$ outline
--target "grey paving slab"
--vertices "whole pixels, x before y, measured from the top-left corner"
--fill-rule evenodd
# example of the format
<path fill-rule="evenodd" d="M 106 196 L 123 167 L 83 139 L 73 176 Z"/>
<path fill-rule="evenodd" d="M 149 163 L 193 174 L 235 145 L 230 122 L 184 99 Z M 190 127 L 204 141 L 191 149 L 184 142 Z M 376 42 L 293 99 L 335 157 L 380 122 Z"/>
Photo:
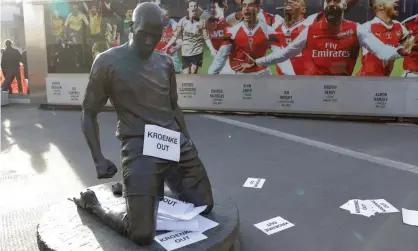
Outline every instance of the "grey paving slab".
<path fill-rule="evenodd" d="M 418 228 L 403 225 L 400 213 L 373 216 L 369 218 L 350 214 L 338 207 L 350 199 L 369 199 L 384 198 L 400 210 L 403 207 L 418 210 L 418 176 L 412 173 L 356 159 L 313 147 L 230 125 L 195 115 L 186 115 L 187 123 L 210 176 L 214 188 L 223 192 L 234 200 L 240 210 L 241 226 L 240 232 L 243 250 L 278 251 L 282 250 L 311 251 L 406 251 L 418 250 Z M 0 240 L 0 250 L 36 250 L 36 224 L 45 209 L 78 189 L 102 183 L 95 178 L 94 169 L 79 126 L 79 113 L 67 111 L 41 111 L 30 107 L 13 105 L 2 110 L 2 143 L 0 161 L 0 208 L 1 223 Z M 103 152 L 117 164 L 119 160 L 119 143 L 114 137 L 116 117 L 113 113 L 101 113 L 100 118 Z M 268 236 L 252 225 L 277 216 L 281 216 L 296 225 L 292 229 Z M 248 177 L 267 178 L 262 190 L 241 187 Z M 265 118 L 243 118 L 249 123 L 266 125 Z M 295 122 L 294 128 L 300 127 L 299 131 L 290 131 L 300 136 L 307 136 L 303 129 L 303 122 Z M 398 129 L 389 126 L 384 135 L 397 134 Z M 375 134 L 378 129 L 370 125 L 369 134 Z M 339 131 L 330 124 L 326 127 L 333 132 Z M 304 120 L 308 129 L 311 121 Z M 341 127 L 345 125 L 339 122 L 334 127 Z M 405 142 L 409 142 L 409 136 L 405 134 Z M 366 136 L 368 129 L 363 129 Z M 292 122 L 288 120 L 289 129 Z M 402 145 L 400 137 L 397 142 Z"/>
<path fill-rule="evenodd" d="M 269 128 L 323 142 L 381 157 L 387 158 L 412 164 L 418 166 L 418 155 L 416 149 L 418 149 L 418 125 L 414 125 L 378 123 L 355 122 L 339 121 L 313 120 L 304 119 L 282 118 L 267 116 L 227 116 L 227 118 L 238 120 L 243 122 L 250 123 Z"/>

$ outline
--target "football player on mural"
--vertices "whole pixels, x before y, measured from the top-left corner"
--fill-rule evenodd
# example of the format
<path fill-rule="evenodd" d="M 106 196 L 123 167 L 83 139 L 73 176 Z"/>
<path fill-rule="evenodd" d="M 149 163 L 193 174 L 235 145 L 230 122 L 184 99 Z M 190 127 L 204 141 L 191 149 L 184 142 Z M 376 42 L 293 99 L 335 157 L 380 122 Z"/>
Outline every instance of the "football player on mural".
<path fill-rule="evenodd" d="M 205 43 L 209 49 L 212 55 L 216 55 L 216 51 L 212 44 L 212 43 L 206 28 L 207 22 L 200 18 L 200 12 L 197 0 L 188 0 L 187 5 L 188 16 L 181 18 L 176 26 L 172 37 L 162 50 L 166 52 L 178 39 L 182 40 L 181 50 L 182 54 L 182 63 L 183 73 L 188 74 L 197 74 L 199 69 L 203 63 L 203 55 L 204 47 L 203 43 Z"/>
<path fill-rule="evenodd" d="M 273 23 L 280 23 L 284 21 L 283 17 L 277 14 L 274 14 L 268 13 L 261 8 L 262 2 L 262 0 L 259 0 L 260 4 L 260 6 L 259 10 L 257 14 L 258 20 L 264 22 L 269 25 L 273 25 Z M 237 11 L 239 12 L 232 13 L 226 17 L 226 20 L 229 25 L 232 26 L 243 20 L 244 15 L 242 11 Z M 242 7 L 244 0 L 232 0 L 232 1 L 236 6 L 241 7 Z"/>
<path fill-rule="evenodd" d="M 303 30 L 297 38 L 285 48 L 281 50 L 276 50 L 266 57 L 254 58 L 247 53 L 248 61 L 232 67 L 234 70 L 244 72 L 252 69 L 279 63 L 296 56 L 304 50 L 311 61 L 310 66 L 305 73 L 305 75 L 324 75 L 351 76 L 358 57 L 360 47 L 366 48 L 371 53 L 377 56 L 380 60 L 387 61 L 394 60 L 409 55 L 413 49 L 418 49 L 413 40 L 413 37 L 406 39 L 403 47 L 396 48 L 391 46 L 386 45 L 379 40 L 371 33 L 361 25 L 355 22 L 346 20 L 342 17 L 347 6 L 346 0 L 325 0 L 324 7 L 324 12 L 326 19 L 315 22 L 307 28 Z"/>
<path fill-rule="evenodd" d="M 163 32 L 163 34 L 160 41 L 156 46 L 156 50 L 161 51 L 163 51 L 164 48 L 173 36 L 173 32 L 177 24 L 177 23 L 174 19 L 170 18 L 169 12 L 167 8 L 160 6 L 163 10 L 165 15 L 165 26 Z M 177 39 L 174 44 L 168 48 L 165 52 L 172 58 L 176 74 L 181 72 L 180 60 L 178 54 L 178 50 L 181 46 L 181 39 Z"/>
<path fill-rule="evenodd" d="M 375 14 L 375 17 L 371 20 L 363 24 L 364 28 L 375 35 L 377 39 L 390 46 L 397 47 L 408 37 L 408 30 L 399 22 L 392 19 L 399 15 L 399 0 L 371 0 L 370 6 Z M 390 76 L 394 66 L 395 60 L 383 61 L 378 58 L 367 50 L 367 48 L 362 48 L 362 61 L 361 68 L 357 75 L 360 76 Z"/>
<path fill-rule="evenodd" d="M 411 54 L 405 57 L 403 64 L 404 71 L 403 76 L 406 77 L 411 77 L 418 78 L 418 51 L 413 51 Z M 415 37 L 415 43 L 418 43 L 418 14 L 415 15 L 410 17 L 404 20 L 402 23 L 408 30 L 411 35 Z"/>
<path fill-rule="evenodd" d="M 260 0 L 242 0 L 242 7 L 243 21 L 239 22 L 232 27 L 228 27 L 225 36 L 225 41 L 219 50 L 207 72 L 210 74 L 219 74 L 222 69 L 225 65 L 228 59 L 232 69 L 236 67 L 246 60 L 247 54 L 254 58 L 264 58 L 271 45 L 278 45 L 278 40 L 276 36 L 276 33 L 272 27 L 263 22 L 258 19 L 258 13 L 260 13 Z M 240 72 L 235 73 L 240 73 L 258 75 L 271 75 L 270 69 L 266 66 L 257 66 L 255 67 L 247 68 Z"/>
<path fill-rule="evenodd" d="M 279 40 L 279 47 L 284 48 L 296 38 L 308 25 L 305 18 L 306 8 L 306 4 L 305 0 L 284 0 L 284 22 L 274 23 L 272 27 L 277 32 L 277 36 Z M 293 57 L 276 65 L 277 75 L 304 75 L 304 69 L 306 61 L 305 57 L 303 52 Z"/>

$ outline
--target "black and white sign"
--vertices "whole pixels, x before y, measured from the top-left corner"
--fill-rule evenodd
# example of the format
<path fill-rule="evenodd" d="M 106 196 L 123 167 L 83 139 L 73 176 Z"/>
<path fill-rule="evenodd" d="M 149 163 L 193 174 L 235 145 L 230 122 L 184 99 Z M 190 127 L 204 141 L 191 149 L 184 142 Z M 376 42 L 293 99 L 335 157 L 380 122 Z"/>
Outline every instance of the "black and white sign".
<path fill-rule="evenodd" d="M 179 96 L 180 96 L 185 99 L 192 99 L 196 94 L 196 88 L 194 84 L 195 83 L 189 82 L 183 82 L 182 84 L 181 82 L 181 86 L 179 89 Z"/>
<path fill-rule="evenodd" d="M 243 187 L 258 188 L 262 188 L 265 182 L 265 179 L 259 178 L 248 178 L 244 184 Z"/>
<path fill-rule="evenodd" d="M 162 246 L 168 251 L 174 250 L 194 243 L 207 239 L 207 236 L 206 236 L 200 232 L 184 231 L 172 231 L 174 232 L 169 232 L 155 237 L 155 241 L 159 243 Z"/>
<path fill-rule="evenodd" d="M 255 224 L 254 225 L 254 226 L 262 231 L 266 234 L 269 235 L 285 230 L 294 226 L 296 226 L 295 225 L 286 220 L 281 217 L 276 217 L 271 219 Z"/>
<path fill-rule="evenodd" d="M 397 209 L 384 199 L 370 200 L 361 200 L 355 199 L 349 201 L 340 207 L 341 208 L 348 211 L 352 214 L 362 215 L 368 217 L 374 216 L 377 213 L 392 213 L 399 212 L 399 210 Z"/>
<path fill-rule="evenodd" d="M 329 102 L 333 103 L 338 102 L 338 99 L 336 97 L 336 93 L 338 86 L 334 84 L 326 84 L 323 86 L 324 90 L 324 96 L 323 101 L 325 102 Z"/>
<path fill-rule="evenodd" d="M 243 100 L 252 100 L 252 93 L 253 89 L 252 88 L 252 84 L 243 84 L 243 91 L 242 89 L 243 96 Z"/>
<path fill-rule="evenodd" d="M 180 158 L 180 132 L 173 131 L 171 130 L 154 125 L 145 125 L 145 135 L 143 150 L 143 154 L 149 156 L 170 160 L 178 162 Z"/>
<path fill-rule="evenodd" d="M 212 100 L 212 104 L 215 105 L 219 105 L 223 104 L 224 98 L 225 98 L 224 91 L 222 88 L 215 88 L 217 89 L 212 88 L 211 90 L 210 88 L 210 97 Z"/>
<path fill-rule="evenodd" d="M 280 107 L 284 109 L 288 108 L 292 108 L 292 104 L 294 103 L 293 97 L 289 90 L 285 90 L 281 96 L 280 94 L 279 101 Z"/>

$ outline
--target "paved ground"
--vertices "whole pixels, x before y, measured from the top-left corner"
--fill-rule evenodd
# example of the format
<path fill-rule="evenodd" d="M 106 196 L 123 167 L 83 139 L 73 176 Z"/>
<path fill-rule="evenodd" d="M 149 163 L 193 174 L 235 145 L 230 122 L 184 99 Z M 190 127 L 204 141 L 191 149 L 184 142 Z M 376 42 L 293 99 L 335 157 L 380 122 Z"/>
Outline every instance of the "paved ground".
<path fill-rule="evenodd" d="M 400 213 L 368 217 L 352 215 L 338 207 L 353 198 L 363 199 L 384 198 L 400 210 L 403 207 L 418 211 L 418 126 L 287 119 L 268 117 L 218 116 L 193 114 L 186 117 L 190 131 L 205 163 L 214 188 L 225 192 L 235 201 L 240 211 L 241 221 L 241 234 L 244 250 L 276 251 L 280 250 L 311 251 L 416 251 L 418 246 L 418 228 L 404 225 Z M 36 250 L 36 225 L 44 209 L 84 187 L 101 183 L 96 179 L 90 156 L 79 125 L 79 112 L 67 111 L 43 111 L 30 106 L 15 105 L 1 108 L 2 116 L 0 167 L 0 250 Z M 115 162 L 119 162 L 119 143 L 115 138 L 115 113 L 108 112 L 100 115 L 103 153 Z M 292 229 L 268 236 L 252 225 L 277 216 L 281 216 L 296 225 Z M 262 189 L 242 188 L 243 184 L 248 177 L 267 178 Z"/>

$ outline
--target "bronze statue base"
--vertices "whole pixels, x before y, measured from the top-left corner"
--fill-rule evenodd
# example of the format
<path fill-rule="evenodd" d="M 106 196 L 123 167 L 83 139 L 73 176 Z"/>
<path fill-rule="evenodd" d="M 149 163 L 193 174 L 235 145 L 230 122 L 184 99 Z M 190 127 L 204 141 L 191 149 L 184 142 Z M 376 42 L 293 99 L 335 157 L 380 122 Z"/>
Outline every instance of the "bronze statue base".
<path fill-rule="evenodd" d="M 166 250 L 160 245 L 155 240 L 151 246 L 141 247 L 137 245 L 127 238 L 119 234 L 106 225 L 97 217 L 86 211 L 76 206 L 73 201 L 65 200 L 60 203 L 51 207 L 42 217 L 37 229 L 38 246 L 41 251 L 78 250 L 93 250 L 102 251 L 114 250 L 123 251 L 144 250 L 161 251 Z M 197 242 L 179 249 L 177 251 L 204 251 L 208 250 L 227 251 L 238 251 L 241 249 L 238 237 L 239 231 L 239 216 L 238 211 L 234 203 L 229 199 L 224 197 L 214 189 L 213 193 L 215 204 L 214 208 L 210 214 L 205 217 L 220 223 L 217 227 L 211 229 L 203 233 L 209 238 L 202 241 Z M 113 195 L 111 188 L 112 183 L 108 183 L 90 187 L 96 194 L 101 203 L 110 207 L 125 207 L 124 198 Z M 165 232 L 157 232 L 156 235 L 162 234 Z"/>

